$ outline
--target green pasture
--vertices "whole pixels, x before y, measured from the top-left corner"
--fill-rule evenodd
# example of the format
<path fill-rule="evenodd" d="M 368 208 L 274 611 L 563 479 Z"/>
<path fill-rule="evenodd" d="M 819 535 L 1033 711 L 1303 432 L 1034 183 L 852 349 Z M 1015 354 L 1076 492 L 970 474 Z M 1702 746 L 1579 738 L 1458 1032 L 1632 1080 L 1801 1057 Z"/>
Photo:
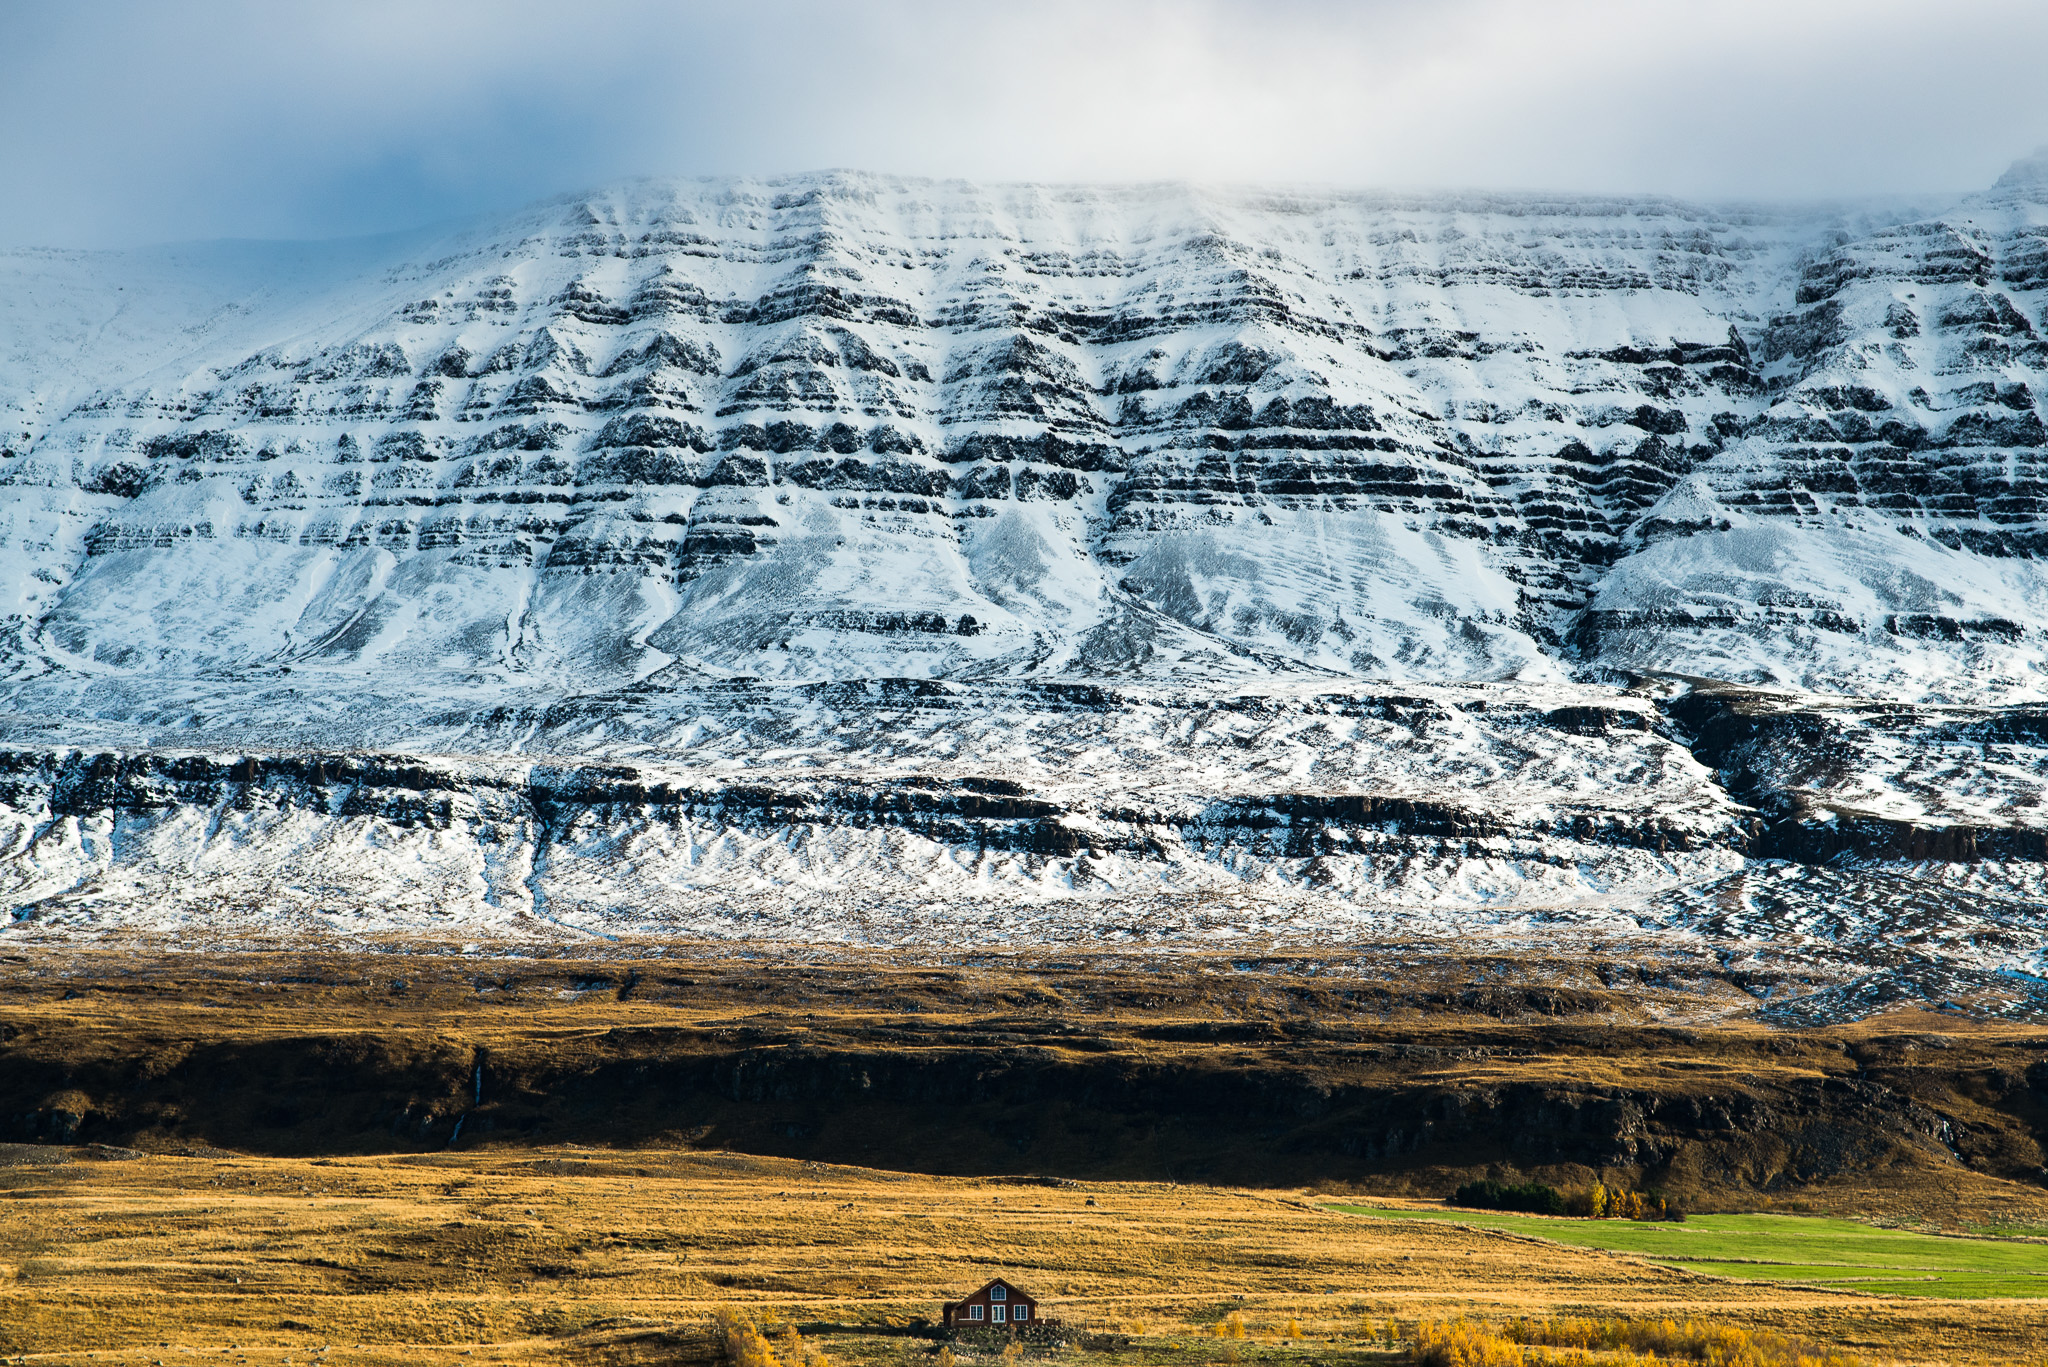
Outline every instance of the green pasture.
<path fill-rule="evenodd" d="M 2048 1297 L 2048 1244 L 1986 1238 L 1960 1238 L 1873 1227 L 1846 1220 L 1777 1215 L 1698 1215 L 1682 1223 L 1641 1223 L 1459 1210 L 1384 1209 L 1358 1205 L 1330 1205 L 1336 1211 L 1380 1218 L 1445 1220 L 1624 1254 L 1716 1276 L 1821 1285 L 1876 1294 L 1949 1298 Z"/>

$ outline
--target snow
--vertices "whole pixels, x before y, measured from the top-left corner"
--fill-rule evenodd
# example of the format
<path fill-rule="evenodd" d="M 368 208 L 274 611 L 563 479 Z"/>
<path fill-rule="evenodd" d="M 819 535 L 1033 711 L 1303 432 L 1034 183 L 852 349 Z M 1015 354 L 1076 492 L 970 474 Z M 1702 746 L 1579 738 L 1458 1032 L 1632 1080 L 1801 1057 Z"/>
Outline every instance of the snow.
<path fill-rule="evenodd" d="M 1877 954 L 1882 889 L 1956 909 L 1956 925 L 2019 925 L 2042 883 L 2025 863 L 1800 872 L 1784 894 L 1744 853 L 1753 816 L 1662 710 L 1681 679 L 1768 688 L 1854 759 L 1785 777 L 1784 799 L 1857 818 L 2041 831 L 2047 769 L 2026 709 L 2048 699 L 2046 194 L 2029 162 L 1959 204 L 1700 205 L 1645 198 L 970 185 L 859 175 L 635 183 L 448 230 L 375 241 L 0 254 L 0 736 L 39 774 L 65 753 L 425 755 L 458 815 L 433 828 L 293 797 L 69 810 L 49 785 L 20 788 L 0 867 L 21 935 L 632 935 L 932 944 L 994 904 L 1017 909 L 1017 940 L 1303 938 L 1603 933 Z M 957 832 L 860 816 L 877 794 L 948 790 L 973 777 L 1013 780 L 1056 809 L 1071 850 L 1007 850 Z M 1317 854 L 1273 846 L 1245 813 L 1301 796 L 1433 804 L 1484 818 L 1469 839 L 1353 822 Z M 698 797 L 553 828 L 530 794 L 541 768 L 628 764 Z M 1968 972 L 2032 971 L 2031 931 L 1941 942 Z M 801 795 L 806 819 L 725 816 L 715 795 L 740 784 Z M 1662 820 L 1686 848 L 1641 837 Z M 2012 744 L 1957 739 L 1987 725 Z"/>

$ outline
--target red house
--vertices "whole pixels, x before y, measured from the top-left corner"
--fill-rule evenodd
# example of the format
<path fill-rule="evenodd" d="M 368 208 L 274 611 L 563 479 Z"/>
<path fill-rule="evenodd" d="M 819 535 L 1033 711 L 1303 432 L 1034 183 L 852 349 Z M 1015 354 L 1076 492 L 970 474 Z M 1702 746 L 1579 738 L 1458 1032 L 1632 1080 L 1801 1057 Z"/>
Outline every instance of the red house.
<path fill-rule="evenodd" d="M 942 1306 L 943 1324 L 948 1328 L 1006 1327 L 1033 1323 L 1039 1318 L 1036 1300 L 1006 1281 L 999 1279 L 990 1282 L 961 1300 L 947 1303 Z"/>

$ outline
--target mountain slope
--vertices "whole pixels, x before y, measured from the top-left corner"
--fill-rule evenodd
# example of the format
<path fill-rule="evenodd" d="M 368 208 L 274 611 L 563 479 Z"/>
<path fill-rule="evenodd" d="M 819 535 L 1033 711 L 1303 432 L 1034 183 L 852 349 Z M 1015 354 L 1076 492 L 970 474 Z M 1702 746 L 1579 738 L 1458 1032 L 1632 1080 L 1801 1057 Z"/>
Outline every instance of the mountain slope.
<path fill-rule="evenodd" d="M 1342 673 L 1381 678 L 1538 678 L 1652 668 L 1915 696 L 2037 695 L 2040 296 L 2045 206 L 2022 184 L 1939 217 L 1711 210 L 1658 201 L 1462 199 L 969 188 L 837 174 L 769 183 L 636 184 L 417 248 L 406 262 L 179 331 L 183 354 L 141 374 L 112 366 L 65 412 L 15 380 L 19 427 L 4 459 L 17 658 L 142 674 L 279 664 L 533 673 L 569 687 L 626 681 L 663 667 L 752 676 Z M 138 293 L 188 287 L 192 272 L 137 260 Z"/>
<path fill-rule="evenodd" d="M 1108 900 L 1144 926 L 1158 897 L 1262 886 L 1306 935 L 1379 934 L 1426 912 L 1440 929 L 1612 914 L 1653 933 L 1810 944 L 1814 908 L 1857 944 L 1894 884 L 1835 873 L 1756 897 L 1747 860 L 1868 861 L 1980 928 L 1968 972 L 2033 971 L 2025 904 L 2040 888 L 2048 586 L 2043 570 L 2048 181 L 2028 162 L 1960 205 L 1702 206 L 1652 199 L 959 185 L 853 174 L 626 185 L 466 228 L 376 242 L 0 256 L 0 656 L 19 791 L 5 859 L 23 925 L 142 924 L 173 903 L 252 926 L 271 909 L 403 902 L 379 860 L 423 870 L 426 901 L 583 927 L 753 924 L 803 891 L 907 908 L 928 897 Z M 465 795 L 417 840 L 396 808 L 271 795 L 269 778 L 101 782 L 82 745 L 121 775 L 298 753 L 323 774 L 358 752 L 447 756 L 426 788 Z M 629 762 L 631 796 L 550 806 L 528 767 Z M 1042 804 L 1024 836 L 922 810 L 914 791 Z M 299 893 L 259 869 L 305 866 Z"/>

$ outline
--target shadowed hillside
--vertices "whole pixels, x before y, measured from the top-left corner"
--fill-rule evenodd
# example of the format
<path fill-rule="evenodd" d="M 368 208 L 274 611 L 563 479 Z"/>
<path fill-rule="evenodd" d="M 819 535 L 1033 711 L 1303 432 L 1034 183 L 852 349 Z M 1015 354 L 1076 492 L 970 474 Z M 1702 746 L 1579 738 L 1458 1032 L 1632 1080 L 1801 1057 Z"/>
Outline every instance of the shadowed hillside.
<path fill-rule="evenodd" d="M 17 965 L 0 1019 L 0 1140 L 297 1154 L 460 1151 L 566 1143 L 718 1149 L 931 1172 L 1298 1185 L 1439 1196 L 1467 1177 L 1524 1174 L 1668 1189 L 1697 1210 L 1792 1198 L 1819 1208 L 1866 1199 L 1940 1215 L 2038 1200 L 2048 1119 L 2048 1039 L 2006 1027 L 1898 1018 L 1821 1031 L 1657 1026 L 1641 1013 L 1654 985 L 1590 992 L 1483 986 L 1411 975 L 1342 980 L 1200 962 L 989 960 L 970 966 L 670 959 L 611 962 L 287 957 L 128 965 L 110 956 Z"/>

